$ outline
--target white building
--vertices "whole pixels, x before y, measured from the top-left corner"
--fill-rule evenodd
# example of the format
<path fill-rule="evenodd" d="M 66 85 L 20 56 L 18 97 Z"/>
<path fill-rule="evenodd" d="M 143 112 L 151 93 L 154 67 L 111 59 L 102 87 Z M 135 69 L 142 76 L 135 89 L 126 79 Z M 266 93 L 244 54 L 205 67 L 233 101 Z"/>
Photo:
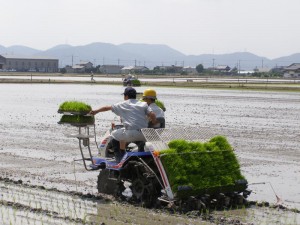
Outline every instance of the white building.
<path fill-rule="evenodd" d="M 125 66 L 121 65 L 101 65 L 99 69 L 101 73 L 110 74 L 119 74 L 121 73 L 121 69 Z"/>
<path fill-rule="evenodd" d="M 134 66 L 125 66 L 127 67 L 123 67 L 121 70 L 121 73 L 124 74 L 128 74 L 133 70 Z"/>
<path fill-rule="evenodd" d="M 187 73 L 190 74 L 197 74 L 197 72 L 196 67 L 192 67 L 188 66 L 186 67 L 185 67 L 181 70 L 184 70 L 182 71 Z"/>

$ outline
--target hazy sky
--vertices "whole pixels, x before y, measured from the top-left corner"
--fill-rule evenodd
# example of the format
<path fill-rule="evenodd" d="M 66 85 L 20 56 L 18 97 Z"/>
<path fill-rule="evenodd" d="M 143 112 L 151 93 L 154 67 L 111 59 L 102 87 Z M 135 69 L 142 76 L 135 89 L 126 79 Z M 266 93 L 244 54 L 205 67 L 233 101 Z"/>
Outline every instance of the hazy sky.
<path fill-rule="evenodd" d="M 0 45 L 7 47 L 14 45 L 23 45 L 41 50 L 45 50 L 60 44 L 84 45 L 96 42 L 103 42 L 115 44 L 132 43 L 165 44 L 187 55 L 232 53 L 245 51 L 267 57 L 271 59 L 300 52 L 300 0 L 0 0 L 1 5 L 0 10 Z"/>

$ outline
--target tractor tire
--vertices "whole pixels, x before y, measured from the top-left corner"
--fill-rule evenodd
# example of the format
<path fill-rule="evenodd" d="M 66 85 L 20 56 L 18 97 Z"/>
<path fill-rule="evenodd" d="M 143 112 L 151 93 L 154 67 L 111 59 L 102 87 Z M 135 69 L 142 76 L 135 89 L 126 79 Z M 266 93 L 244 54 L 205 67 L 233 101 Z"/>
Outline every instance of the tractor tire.
<path fill-rule="evenodd" d="M 158 197 L 160 192 L 161 188 L 159 184 L 153 176 L 150 176 L 151 174 L 147 168 L 142 164 L 138 162 L 132 164 L 131 183 L 131 187 L 133 195 L 134 200 L 138 203 L 139 203 L 144 207 L 145 207 L 149 208 L 155 206 Z"/>
<path fill-rule="evenodd" d="M 116 195 L 117 193 L 118 183 L 117 179 L 111 176 L 110 171 L 111 170 L 106 169 L 102 169 L 104 170 L 101 170 L 98 176 L 97 188 L 99 193 L 102 193 L 112 195 Z"/>

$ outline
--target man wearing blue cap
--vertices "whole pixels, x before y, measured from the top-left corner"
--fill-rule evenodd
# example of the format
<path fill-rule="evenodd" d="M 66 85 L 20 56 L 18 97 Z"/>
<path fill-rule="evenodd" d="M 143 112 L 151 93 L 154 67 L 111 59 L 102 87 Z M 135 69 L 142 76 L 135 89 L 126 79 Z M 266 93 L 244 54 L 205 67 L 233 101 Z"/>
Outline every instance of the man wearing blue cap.
<path fill-rule="evenodd" d="M 120 117 L 124 127 L 120 129 L 114 130 L 111 134 L 113 138 L 112 143 L 115 155 L 116 161 L 120 161 L 125 153 L 125 143 L 127 142 L 146 141 L 141 131 L 142 128 L 147 128 L 148 126 L 147 115 L 153 123 L 157 123 L 155 114 L 153 112 L 148 106 L 146 102 L 141 102 L 136 99 L 136 90 L 131 87 L 127 87 L 122 94 L 124 95 L 124 101 L 114 104 L 110 106 L 103 106 L 96 110 L 92 110 L 89 114 L 95 115 L 100 112 L 104 112 L 110 110 Z"/>

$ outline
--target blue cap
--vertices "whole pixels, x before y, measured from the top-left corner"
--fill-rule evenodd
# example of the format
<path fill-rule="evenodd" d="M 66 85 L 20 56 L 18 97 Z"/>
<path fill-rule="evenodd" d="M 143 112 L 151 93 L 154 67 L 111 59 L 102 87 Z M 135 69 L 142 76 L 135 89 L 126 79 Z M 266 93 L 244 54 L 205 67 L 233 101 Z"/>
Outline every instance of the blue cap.
<path fill-rule="evenodd" d="M 128 96 L 129 95 L 136 95 L 136 90 L 135 89 L 131 87 L 127 87 L 126 89 L 125 87 L 124 93 L 121 94 L 126 95 Z"/>

